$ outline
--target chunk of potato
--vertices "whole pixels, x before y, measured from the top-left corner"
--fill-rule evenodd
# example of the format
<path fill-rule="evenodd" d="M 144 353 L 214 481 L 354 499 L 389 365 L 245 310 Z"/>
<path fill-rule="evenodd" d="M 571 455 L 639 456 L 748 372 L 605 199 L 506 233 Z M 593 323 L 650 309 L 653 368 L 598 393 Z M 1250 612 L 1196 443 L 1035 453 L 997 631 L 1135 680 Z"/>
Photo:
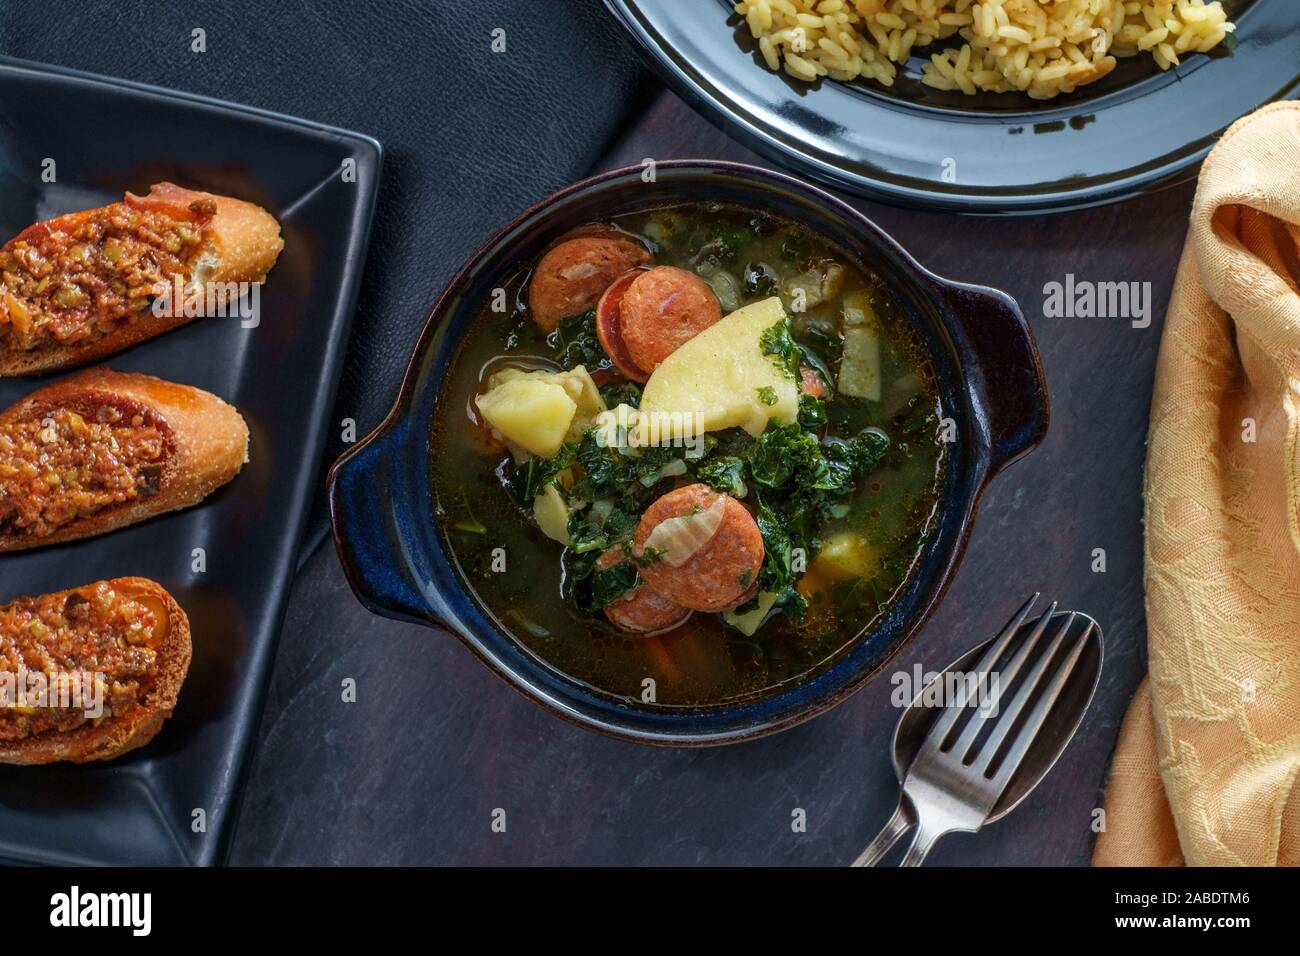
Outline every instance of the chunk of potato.
<path fill-rule="evenodd" d="M 765 619 L 779 595 L 774 592 L 760 592 L 757 596 L 757 608 L 742 614 L 737 614 L 734 610 L 724 612 L 723 617 L 726 622 L 735 627 L 747 636 L 752 636 Z"/>
<path fill-rule="evenodd" d="M 525 375 L 507 379 L 476 398 L 475 403 L 485 420 L 507 441 L 522 448 L 531 454 L 546 458 L 554 456 L 565 441 L 576 414 L 577 404 L 561 384 Z"/>
<path fill-rule="evenodd" d="M 570 513 L 564 498 L 554 484 L 548 484 L 541 494 L 537 495 L 533 501 L 533 513 L 539 527 L 549 538 L 567 546 L 570 542 L 568 531 L 568 524 Z"/>
<path fill-rule="evenodd" d="M 863 290 L 844 296 L 843 348 L 837 385 L 840 394 L 878 402 L 881 398 L 881 371 L 879 333 L 879 322 L 871 305 L 869 294 Z"/>
<path fill-rule="evenodd" d="M 489 390 L 476 398 L 476 404 L 486 420 L 511 444 L 542 457 L 552 457 L 564 441 L 577 441 L 606 408 L 598 388 L 584 366 L 578 366 L 571 370 L 560 372 L 506 368 L 494 373 L 488 380 Z M 569 399 L 568 404 L 561 400 L 560 394 Z M 559 442 L 554 441 L 557 433 L 561 436 Z"/>
<path fill-rule="evenodd" d="M 848 531 L 835 534 L 827 538 L 810 568 L 817 576 L 832 581 L 846 581 L 873 577 L 880 569 L 879 559 L 870 543 L 853 533 Z"/>
<path fill-rule="evenodd" d="M 579 439 L 584 431 L 594 423 L 598 415 L 606 410 L 606 406 L 597 386 L 584 366 L 580 365 L 569 371 L 553 372 L 542 370 L 527 371 L 517 368 L 507 368 L 494 373 L 489 379 L 489 389 L 505 382 L 524 379 L 553 382 L 561 386 L 574 402 L 576 409 L 565 440 L 572 441 Z"/>
<path fill-rule="evenodd" d="M 693 435 L 697 414 L 705 432 L 737 426 L 758 437 L 773 417 L 784 425 L 796 421 L 798 409 L 798 388 L 760 347 L 760 336 L 786 316 L 780 299 L 774 296 L 734 311 L 678 348 L 651 375 L 644 389 L 639 409 L 637 439 L 644 444 L 660 443 Z M 777 398 L 773 404 L 765 404 L 759 394 Z"/>

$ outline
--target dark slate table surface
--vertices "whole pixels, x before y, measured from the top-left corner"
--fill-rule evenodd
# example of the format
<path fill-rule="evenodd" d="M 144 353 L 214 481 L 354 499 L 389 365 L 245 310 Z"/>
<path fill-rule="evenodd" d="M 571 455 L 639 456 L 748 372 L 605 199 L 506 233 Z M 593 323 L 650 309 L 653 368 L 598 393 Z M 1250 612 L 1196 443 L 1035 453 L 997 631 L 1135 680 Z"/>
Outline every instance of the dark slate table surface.
<path fill-rule="evenodd" d="M 840 865 L 851 861 L 890 815 L 897 793 L 887 748 L 899 712 L 890 704 L 891 684 L 883 677 L 825 716 L 773 737 L 720 749 L 678 751 L 647 748 L 604 738 L 551 717 L 490 674 L 450 635 L 373 617 L 355 602 L 329 543 L 311 553 L 294 588 L 229 860 L 236 864 L 759 864 Z M 1083 865 L 1090 857 L 1092 811 L 1099 805 L 1119 723 L 1146 666 L 1141 553 L 1141 478 L 1154 363 L 1193 191 L 1189 184 L 1118 205 L 1050 217 L 970 220 L 854 201 L 928 267 L 949 277 L 1001 287 L 1020 301 L 1037 335 L 1052 396 L 1052 424 L 1044 445 L 995 480 L 986 494 L 965 559 L 942 607 L 896 665 L 937 669 L 994 632 L 1033 589 L 1094 615 L 1106 631 L 1106 665 L 1097 697 L 1075 741 L 1049 777 L 1013 815 L 977 834 L 948 836 L 929 858 L 936 865 Z M 655 158 L 710 157 L 764 163 L 665 91 L 633 118 L 595 170 Z M 1069 274 L 1088 280 L 1151 282 L 1154 320 L 1146 330 L 1117 319 L 1045 318 L 1044 286 Z M 347 677 L 357 680 L 358 700 L 344 704 L 340 687 Z M 806 811 L 806 833 L 791 829 L 795 809 Z M 1106 551 L 1105 573 L 1091 569 L 1096 548 Z M 505 810 L 505 833 L 491 828 L 497 810 Z"/>

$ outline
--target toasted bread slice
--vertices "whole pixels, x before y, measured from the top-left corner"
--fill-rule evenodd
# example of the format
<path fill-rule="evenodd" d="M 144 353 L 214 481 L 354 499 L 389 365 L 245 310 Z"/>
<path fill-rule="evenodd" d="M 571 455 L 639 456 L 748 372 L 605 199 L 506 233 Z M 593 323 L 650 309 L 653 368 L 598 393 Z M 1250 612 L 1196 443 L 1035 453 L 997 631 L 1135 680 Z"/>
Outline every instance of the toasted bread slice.
<path fill-rule="evenodd" d="M 278 221 L 264 209 L 245 201 L 160 183 L 142 198 L 128 193 L 121 203 L 60 216 L 31 226 L 0 248 L 0 376 L 32 375 L 76 367 L 115 353 L 233 304 L 240 283 L 263 282 L 283 247 Z M 193 297 L 203 308 L 186 310 L 184 299 Z M 169 290 L 161 302 L 169 308 L 153 308 L 163 289 Z M 180 286 L 180 299 L 170 291 Z"/>
<path fill-rule="evenodd" d="M 20 598 L 0 608 L 0 666 L 12 673 L 20 666 L 49 675 L 93 675 L 81 686 L 96 682 L 101 715 L 93 717 L 95 696 L 66 696 L 60 701 L 52 692 L 42 704 L 28 698 L 22 706 L 11 696 L 0 709 L 0 764 L 43 764 L 66 760 L 79 763 L 112 759 L 149 742 L 171 715 L 188 670 L 192 652 L 190 626 L 184 611 L 162 586 L 145 578 L 128 577 L 92 584 L 36 598 Z M 93 641 L 96 647 L 96 668 L 85 668 L 79 648 Z M 73 705 L 58 709 L 52 706 L 57 702 Z M 30 625 L 36 618 L 42 622 L 39 629 Z"/>
<path fill-rule="evenodd" d="M 235 477 L 247 461 L 249 431 L 237 409 L 205 391 L 141 374 L 118 372 L 102 367 L 84 371 L 41 389 L 0 414 L 0 552 L 14 551 L 102 534 L 167 512 L 192 506 Z"/>

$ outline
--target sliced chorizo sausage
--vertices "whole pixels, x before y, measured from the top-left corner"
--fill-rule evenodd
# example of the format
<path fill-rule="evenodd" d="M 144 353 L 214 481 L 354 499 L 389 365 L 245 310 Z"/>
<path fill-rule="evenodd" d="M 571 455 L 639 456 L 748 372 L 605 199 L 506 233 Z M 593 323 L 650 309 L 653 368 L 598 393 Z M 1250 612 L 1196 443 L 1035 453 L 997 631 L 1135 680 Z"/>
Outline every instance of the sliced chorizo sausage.
<path fill-rule="evenodd" d="M 660 594 L 643 582 L 618 599 L 606 605 L 604 611 L 607 618 L 618 628 L 626 632 L 638 634 L 656 634 L 673 628 L 685 621 L 693 612 Z M 603 552 L 596 562 L 596 570 L 604 570 L 629 559 L 622 549 L 617 547 Z"/>
<path fill-rule="evenodd" d="M 711 536 L 683 561 L 675 565 L 668 558 L 648 561 L 641 567 L 641 576 L 651 588 L 684 607 L 703 612 L 718 612 L 732 607 L 751 591 L 764 559 L 764 541 L 754 518 L 740 502 L 728 495 L 713 491 L 701 482 L 670 491 L 652 503 L 642 515 L 634 535 L 634 554 L 644 554 L 646 541 L 664 520 L 704 514 L 715 507 L 719 499 L 723 499 L 721 515 Z"/>
<path fill-rule="evenodd" d="M 721 319 L 721 306 L 709 284 L 693 273 L 673 266 L 658 266 L 639 275 L 630 283 L 620 302 L 622 338 L 634 365 L 650 373 L 680 346 Z"/>
<path fill-rule="evenodd" d="M 649 252 L 635 240 L 615 235 L 583 235 L 561 242 L 550 249 L 537 264 L 529 283 L 529 306 L 534 322 L 547 334 L 555 330 L 562 319 L 585 312 L 593 307 L 614 280 L 634 267 L 651 261 Z"/>
<path fill-rule="evenodd" d="M 603 348 L 619 372 L 628 379 L 643 383 L 648 380 L 648 374 L 637 366 L 629 354 L 621 333 L 621 300 L 628 287 L 641 274 L 639 270 L 632 270 L 615 280 L 601 297 L 597 306 L 596 321 L 597 336 Z"/>

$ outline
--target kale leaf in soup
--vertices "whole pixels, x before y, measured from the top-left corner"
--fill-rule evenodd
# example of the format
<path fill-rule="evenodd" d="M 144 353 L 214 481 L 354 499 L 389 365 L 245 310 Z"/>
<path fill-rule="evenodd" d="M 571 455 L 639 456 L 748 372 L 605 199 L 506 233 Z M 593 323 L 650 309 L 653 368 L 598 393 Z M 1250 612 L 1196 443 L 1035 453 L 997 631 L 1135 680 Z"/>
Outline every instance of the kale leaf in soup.
<path fill-rule="evenodd" d="M 796 222 L 754 210 L 697 202 L 638 212 L 561 236 L 536 262 L 521 262 L 506 288 L 515 308 L 504 318 L 486 302 L 444 382 L 431 441 L 437 524 L 467 586 L 489 614 L 531 652 L 567 676 L 617 697 L 664 706 L 715 704 L 758 695 L 802 677 L 833 658 L 891 610 L 931 534 L 945 466 L 935 374 L 919 336 L 884 285 L 862 265 Z"/>

